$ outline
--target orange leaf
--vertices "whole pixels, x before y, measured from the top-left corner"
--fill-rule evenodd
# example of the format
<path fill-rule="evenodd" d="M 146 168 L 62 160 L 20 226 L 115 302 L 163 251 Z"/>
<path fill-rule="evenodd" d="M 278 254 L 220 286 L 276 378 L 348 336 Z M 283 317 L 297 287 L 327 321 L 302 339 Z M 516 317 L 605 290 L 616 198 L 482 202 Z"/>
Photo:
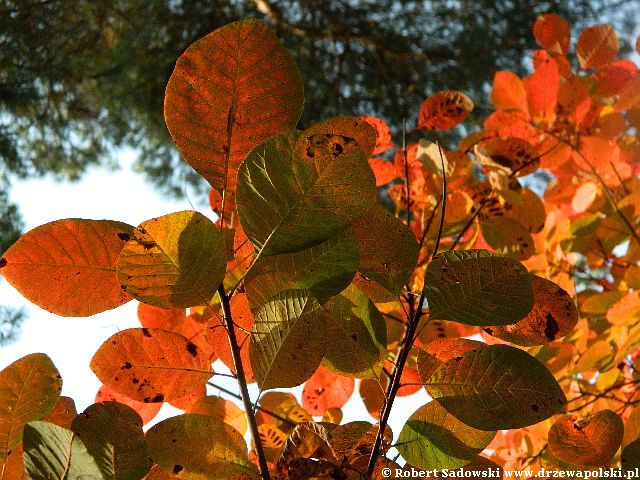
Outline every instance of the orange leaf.
<path fill-rule="evenodd" d="M 640 106 L 640 72 L 637 72 L 634 77 L 627 82 L 619 95 L 618 99 L 614 105 L 615 111 L 622 112 Z"/>
<path fill-rule="evenodd" d="M 253 372 L 249 358 L 250 332 L 254 324 L 254 317 L 249 307 L 249 303 L 246 294 L 242 293 L 236 293 L 232 298 L 230 303 L 233 321 L 236 326 L 236 338 L 240 349 L 240 353 L 247 381 L 252 382 L 254 378 Z M 235 373 L 233 357 L 229 344 L 228 335 L 222 318 L 218 316 L 214 316 L 207 325 L 206 336 L 208 342 L 212 347 L 214 352 L 219 358 L 231 371 Z"/>
<path fill-rule="evenodd" d="M 107 385 L 102 385 L 97 393 L 95 397 L 95 403 L 110 401 L 117 402 L 128 406 L 135 410 L 140 416 L 144 424 L 149 423 L 157 414 L 162 407 L 162 403 L 149 403 L 139 402 L 131 399 L 112 390 Z"/>
<path fill-rule="evenodd" d="M 402 374 L 400 379 L 400 383 L 401 387 L 398 389 L 397 396 L 401 397 L 411 395 L 419 391 L 422 387 L 420 377 L 417 370 L 406 365 L 403 369 Z"/>
<path fill-rule="evenodd" d="M 560 460 L 576 465 L 593 466 L 608 466 L 622 442 L 624 430 L 623 422 L 617 414 L 610 410 L 603 410 L 578 421 L 575 416 L 563 415 L 554 423 L 549 432 L 549 447 L 552 454 Z"/>
<path fill-rule="evenodd" d="M 382 408 L 384 403 L 385 395 L 385 391 L 387 383 L 383 381 L 381 385 L 377 380 L 369 379 L 361 379 L 359 385 L 359 393 L 367 410 L 372 417 L 376 419 L 380 418 Z"/>
<path fill-rule="evenodd" d="M 584 70 L 601 66 L 612 60 L 618 52 L 619 48 L 619 42 L 615 30 L 609 25 L 598 25 L 588 28 L 582 31 L 578 39 L 576 47 L 576 54 L 582 69 Z"/>
<path fill-rule="evenodd" d="M 637 66 L 630 60 L 624 59 L 611 62 L 599 68 L 595 73 L 595 77 L 598 83 L 598 94 L 604 97 L 609 97 L 619 94 L 625 86 L 634 76 L 638 71 Z"/>
<path fill-rule="evenodd" d="M 149 328 L 158 328 L 179 333 L 182 331 L 186 317 L 186 309 L 165 309 L 143 303 L 139 303 L 138 308 L 138 318 L 142 327 Z"/>
<path fill-rule="evenodd" d="M 185 413 L 193 413 L 211 416 L 215 417 L 230 425 L 244 435 L 247 431 L 247 421 L 245 412 L 238 407 L 234 402 L 215 396 L 205 396 L 195 401 L 192 405 L 188 407 Z"/>
<path fill-rule="evenodd" d="M 319 416 L 324 415 L 327 410 L 334 407 L 340 408 L 344 406 L 354 391 L 354 379 L 337 375 L 322 367 L 319 367 L 311 378 L 305 382 L 302 394 L 302 405 L 310 414 Z"/>
<path fill-rule="evenodd" d="M 224 200 L 224 217 L 225 225 L 232 223 L 235 214 L 237 218 L 237 208 L 235 200 L 235 192 L 230 190 L 227 194 Z M 220 192 L 212 187 L 209 194 L 209 204 L 214 213 L 219 217 L 221 216 L 223 208 L 223 198 Z"/>
<path fill-rule="evenodd" d="M 489 140 L 481 145 L 486 155 L 490 156 L 493 161 L 507 168 L 513 172 L 516 172 L 516 176 L 523 176 L 534 172 L 538 169 L 540 162 L 540 156 L 538 150 L 527 141 L 520 138 L 512 137 L 506 138 L 494 138 Z"/>
<path fill-rule="evenodd" d="M 555 112 L 560 84 L 560 77 L 557 65 L 553 58 L 547 58 L 544 62 L 540 63 L 536 68 L 534 73 L 523 80 L 524 86 L 527 93 L 528 107 L 530 113 L 534 120 L 541 119 L 545 120 L 550 124 L 555 118 Z"/>
<path fill-rule="evenodd" d="M 630 327 L 636 324 L 640 316 L 640 292 L 636 291 L 629 292 L 617 301 L 606 313 L 606 317 L 609 322 L 614 325 L 621 325 Z"/>
<path fill-rule="evenodd" d="M 364 120 L 375 129 L 376 137 L 376 143 L 375 148 L 372 153 L 375 155 L 383 152 L 393 147 L 391 139 L 390 129 L 386 123 L 382 119 L 371 116 L 364 116 L 360 119 Z"/>
<path fill-rule="evenodd" d="M 201 399 L 206 396 L 206 385 L 202 384 L 195 391 L 188 395 L 171 401 L 168 403 L 178 409 L 185 410 L 185 414 L 187 410 L 188 410 Z"/>
<path fill-rule="evenodd" d="M 0 372 L 0 461 L 4 460 L 10 452 L 22 439 L 23 428 L 25 424 L 31 421 L 42 420 L 52 409 L 58 400 L 62 386 L 62 380 L 57 369 L 47 355 L 40 353 L 34 353 L 26 356 L 12 363 Z"/>
<path fill-rule="evenodd" d="M 118 307 L 133 298 L 121 289 L 115 273 L 118 255 L 132 234 L 133 227 L 120 222 L 101 220 L 65 219 L 42 225 L 28 232 L 6 251 L 0 262 L 0 270 L 9 283 L 29 300 L 44 309 L 61 316 L 88 316 Z"/>
<path fill-rule="evenodd" d="M 169 401 L 183 397 L 195 391 L 214 374 L 207 355 L 193 343 L 181 335 L 158 329 L 126 329 L 113 335 L 99 348 L 91 361 L 91 368 L 99 379 L 112 389 L 134 400 L 150 403 Z"/>
<path fill-rule="evenodd" d="M 73 421 L 77 414 L 75 403 L 73 399 L 65 396 L 60 396 L 51 410 L 43 420 L 65 428 L 70 429 Z"/>
<path fill-rule="evenodd" d="M 529 115 L 527 95 L 523 81 L 514 73 L 507 71 L 500 71 L 495 74 L 493 82 L 493 87 L 491 93 L 491 101 L 497 110 L 511 111 L 514 110 L 524 113 L 528 120 Z"/>
<path fill-rule="evenodd" d="M 579 314 L 573 300 L 568 293 L 553 282 L 539 276 L 531 275 L 534 295 L 534 305 L 531 311 L 526 317 L 514 324 L 484 328 L 485 332 L 495 337 L 523 346 L 532 346 L 546 344 L 563 337 L 573 330 L 578 321 Z"/>
<path fill-rule="evenodd" d="M 539 15 L 536 20 L 533 27 L 533 32 L 537 43 L 552 54 L 567 54 L 569 47 L 571 34 L 568 22 L 562 16 L 552 13 Z"/>
<path fill-rule="evenodd" d="M 164 106 L 166 124 L 180 152 L 187 162 L 217 190 L 235 191 L 237 169 L 245 157 L 254 147 L 273 135 L 294 128 L 301 114 L 303 99 L 303 88 L 300 74 L 293 58 L 280 43 L 270 28 L 257 19 L 243 19 L 220 28 L 192 44 L 179 58 L 167 85 Z"/>
<path fill-rule="evenodd" d="M 376 130 L 363 118 L 348 116 L 341 116 L 318 122 L 303 132 L 297 140 L 294 149 L 301 157 L 311 161 L 315 158 L 312 154 L 314 149 L 338 148 L 342 149 L 359 148 L 367 159 L 372 155 L 376 147 Z M 345 142 L 345 137 L 355 140 L 355 142 Z"/>
<path fill-rule="evenodd" d="M 581 125 L 585 119 L 591 107 L 591 98 L 587 85 L 578 77 L 574 77 L 564 82 L 561 86 L 558 95 L 559 116 L 577 125 Z"/>
<path fill-rule="evenodd" d="M 396 167 L 393 163 L 388 161 L 381 158 L 372 158 L 368 160 L 370 166 L 374 173 L 377 187 L 383 186 L 400 177 L 399 176 L 396 171 Z"/>
<path fill-rule="evenodd" d="M 457 91 L 440 91 L 426 99 L 420 108 L 418 120 L 418 128 L 423 129 L 447 130 L 452 128 L 464 120 L 474 108 L 473 102 L 464 93 Z"/>

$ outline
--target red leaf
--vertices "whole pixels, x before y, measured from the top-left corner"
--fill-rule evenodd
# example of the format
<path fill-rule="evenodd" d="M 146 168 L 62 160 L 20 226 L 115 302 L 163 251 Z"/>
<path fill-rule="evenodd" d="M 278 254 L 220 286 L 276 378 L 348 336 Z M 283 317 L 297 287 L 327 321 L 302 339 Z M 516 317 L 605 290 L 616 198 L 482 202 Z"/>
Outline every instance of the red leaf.
<path fill-rule="evenodd" d="M 491 101 L 497 110 L 511 111 L 514 110 L 524 113 L 525 119 L 529 119 L 529 115 L 527 95 L 523 82 L 516 74 L 508 71 L 500 71 L 495 74 L 493 82 L 493 86 L 491 94 Z"/>
<path fill-rule="evenodd" d="M 556 63 L 552 58 L 548 58 L 543 62 L 536 66 L 534 73 L 523 80 L 527 96 L 529 111 L 534 120 L 545 119 L 550 125 L 555 119 L 555 112 L 560 84 L 560 77 Z"/>
<path fill-rule="evenodd" d="M 371 116 L 364 116 L 360 119 L 364 120 L 375 129 L 376 135 L 376 143 L 375 148 L 372 153 L 376 155 L 385 151 L 393 147 L 391 137 L 390 130 L 387 124 L 381 119 Z"/>
<path fill-rule="evenodd" d="M 569 48 L 571 34 L 568 22 L 561 16 L 553 13 L 549 13 L 538 16 L 534 24 L 533 31 L 537 43 L 548 51 L 553 54 L 566 54 Z"/>
<path fill-rule="evenodd" d="M 142 327 L 149 328 L 158 328 L 179 333 L 182 331 L 186 317 L 186 309 L 166 309 L 142 303 L 139 303 L 138 308 L 138 318 Z"/>
<path fill-rule="evenodd" d="M 329 371 L 322 367 L 319 367 L 314 374 L 304 385 L 302 395 L 302 405 L 311 415 L 318 416 L 324 415 L 327 410 L 334 407 L 340 408 L 344 406 L 354 391 L 354 379 L 347 377 L 339 376 Z"/>
<path fill-rule="evenodd" d="M 619 94 L 629 81 L 637 74 L 638 70 L 637 66 L 630 60 L 624 59 L 611 62 L 601 67 L 595 72 L 595 76 L 598 83 L 598 94 L 604 97 L 609 97 Z"/>
<path fill-rule="evenodd" d="M 474 108 L 473 102 L 464 94 L 458 91 L 440 91 L 426 99 L 420 108 L 418 120 L 418 128 L 422 129 L 437 130 L 447 130 L 454 127 L 465 119 Z"/>
<path fill-rule="evenodd" d="M 578 39 L 576 47 L 576 52 L 581 68 L 585 70 L 601 66 L 611 61 L 615 56 L 619 49 L 619 42 L 614 29 L 609 25 L 598 25 L 588 28 L 582 31 Z"/>
<path fill-rule="evenodd" d="M 376 180 L 376 186 L 378 187 L 383 186 L 398 178 L 395 165 L 391 162 L 380 158 L 369 158 L 369 164 L 374 173 Z"/>

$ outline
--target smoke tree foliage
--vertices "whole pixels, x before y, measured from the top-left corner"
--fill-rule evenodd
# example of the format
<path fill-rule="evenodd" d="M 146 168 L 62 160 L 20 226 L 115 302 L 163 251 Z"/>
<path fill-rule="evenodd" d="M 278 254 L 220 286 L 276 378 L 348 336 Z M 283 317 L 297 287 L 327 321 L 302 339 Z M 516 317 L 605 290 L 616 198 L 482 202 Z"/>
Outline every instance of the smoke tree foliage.
<path fill-rule="evenodd" d="M 224 26 L 192 44 L 178 60 L 165 92 L 165 122 L 184 160 L 211 185 L 210 204 L 219 217 L 215 224 L 197 211 L 183 211 L 144 221 L 136 227 L 114 220 L 63 219 L 42 225 L 20 237 L 0 260 L 1 274 L 32 303 L 61 316 L 89 316 L 137 299 L 141 327 L 121 331 L 106 339 L 89 363 L 102 384 L 95 403 L 78 415 L 72 399 L 60 395 L 63 380 L 47 355 L 35 353 L 17 360 L 0 373 L 0 478 L 234 479 L 381 478 L 383 468 L 400 468 L 390 449 L 398 451 L 407 467 L 431 469 L 639 467 L 640 456 L 639 364 L 640 318 L 640 190 L 639 173 L 640 75 L 634 62 L 619 58 L 617 33 L 605 24 L 581 31 L 571 57 L 571 32 L 564 18 L 547 13 L 536 20 L 533 31 L 540 48 L 533 54 L 533 73 L 524 79 L 508 71 L 496 72 L 491 93 L 492 111 L 480 130 L 461 140 L 456 149 L 445 149 L 423 137 L 455 127 L 474 109 L 473 101 L 460 91 L 436 91 L 420 107 L 417 124 L 395 147 L 384 120 L 371 117 L 341 117 L 320 121 L 302 131 L 295 129 L 303 109 L 303 85 L 296 63 L 271 30 L 258 20 L 246 19 Z M 396 396 L 409 396 L 424 388 L 432 400 L 416 409 L 397 433 L 386 424 Z M 341 425 L 341 408 L 352 395 L 360 395 L 372 418 Z M 237 380 L 238 394 L 216 386 L 213 361 L 222 360 Z M 545 168 L 553 177 L 541 197 L 525 185 L 524 177 Z M 147 428 L 164 401 L 185 412 Z M 208 385 L 239 399 L 242 405 L 206 393 Z M 304 385 L 301 400 L 281 389 Z M 256 382 L 260 399 L 250 399 L 247 385 Z"/>

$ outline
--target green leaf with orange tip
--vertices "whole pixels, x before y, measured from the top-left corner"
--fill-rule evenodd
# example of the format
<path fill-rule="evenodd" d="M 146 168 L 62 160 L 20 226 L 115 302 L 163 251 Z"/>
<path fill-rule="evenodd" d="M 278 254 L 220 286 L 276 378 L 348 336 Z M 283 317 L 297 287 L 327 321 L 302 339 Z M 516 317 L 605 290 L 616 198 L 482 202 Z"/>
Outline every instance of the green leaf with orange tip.
<path fill-rule="evenodd" d="M 70 429 L 80 438 L 86 447 L 88 452 L 94 459 L 104 477 L 113 480 L 137 480 L 143 478 L 151 468 L 152 464 L 147 454 L 141 418 L 134 410 L 127 406 L 114 402 L 105 402 L 91 405 L 75 418 Z"/>
<path fill-rule="evenodd" d="M 105 341 L 95 354 L 91 362 L 91 369 L 102 382 L 113 390 L 139 402 L 151 403 L 169 401 L 189 395 L 207 381 L 213 374 L 209 358 L 204 352 L 186 338 L 176 333 L 158 329 L 133 328 L 124 330 L 113 335 Z"/>
<path fill-rule="evenodd" d="M 205 305 L 211 300 L 224 277 L 226 265 L 226 255 L 223 235 L 208 218 L 195 211 L 182 211 L 145 221 L 133 231 L 132 235 L 120 254 L 117 265 L 118 279 L 129 294 L 142 302 L 166 309 Z"/>
<path fill-rule="evenodd" d="M 410 416 L 400 433 L 398 440 L 395 446 L 406 461 L 413 466 L 426 470 L 437 469 L 453 469 L 465 466 L 471 462 L 491 441 L 495 435 L 494 431 L 481 430 L 468 426 L 446 410 L 436 401 L 432 401 L 418 409 Z"/>
<path fill-rule="evenodd" d="M 420 348 L 414 349 L 417 353 L 416 359 L 417 369 L 422 383 L 427 383 L 432 375 L 435 373 L 440 366 L 456 357 L 460 356 L 469 351 L 483 346 L 484 343 L 464 338 L 441 338 L 432 341 Z"/>
<path fill-rule="evenodd" d="M 517 322 L 523 318 L 530 312 L 533 305 L 533 291 L 529 274 L 523 265 L 516 260 L 498 255 L 486 250 L 466 250 L 439 253 L 428 266 L 425 278 L 425 289 L 430 311 L 430 318 L 456 321 L 464 324 L 480 326 L 505 325 Z"/>
<path fill-rule="evenodd" d="M 23 235 L 4 254 L 0 262 L 0 271 L 6 280 L 31 302 L 48 311 L 61 316 L 84 317 L 115 308 L 131 300 L 131 296 L 122 290 L 115 274 L 117 257 L 132 233 L 133 227 L 124 223 L 106 220 L 66 219 L 55 221 L 39 226 Z"/>
<path fill-rule="evenodd" d="M 624 431 L 624 425 L 619 415 L 610 410 L 601 410 L 583 419 L 578 420 L 574 415 L 564 415 L 558 418 L 549 431 L 549 448 L 554 457 L 573 465 L 588 466 L 608 466 L 622 443 Z"/>
<path fill-rule="evenodd" d="M 361 217 L 376 198 L 375 179 L 360 145 L 353 138 L 339 135 L 322 135 L 318 142 L 307 145 L 306 132 L 276 135 L 255 148 L 241 165 L 238 176 L 237 202 L 240 221 L 245 233 L 255 247 L 259 255 L 270 255 L 295 252 L 321 243 L 344 230 L 354 221 Z"/>
<path fill-rule="evenodd" d="M 359 255 L 358 242 L 354 236 L 348 232 L 343 232 L 315 246 L 294 253 L 261 257 L 250 270 L 244 280 L 246 294 L 253 310 L 258 309 L 277 293 L 287 290 L 298 289 L 308 290 L 322 303 L 343 290 L 351 283 L 359 265 Z"/>
<path fill-rule="evenodd" d="M 318 301 L 305 290 L 292 290 L 276 295 L 256 313 L 254 326 L 252 330 L 249 354 L 255 377 L 261 390 L 298 386 L 309 378 L 315 371 L 323 358 L 326 347 L 326 331 L 322 309 Z"/>
<path fill-rule="evenodd" d="M 51 423 L 40 421 L 27 423 L 24 429 L 24 451 L 23 455 L 25 471 L 27 478 L 72 480 L 70 479 L 97 480 L 105 479 L 95 460 L 79 437 L 72 431 Z"/>
<path fill-rule="evenodd" d="M 235 475 L 247 474 L 249 479 L 259 478 L 256 467 L 249 461 L 246 444 L 241 434 L 232 427 L 211 416 L 195 414 L 188 414 L 169 418 L 153 426 L 146 434 L 147 447 L 152 460 L 165 470 L 172 473 L 182 479 L 193 479 L 226 480 Z"/>
<path fill-rule="evenodd" d="M 544 364 L 522 350 L 504 345 L 491 345 L 476 348 L 448 361 L 438 368 L 425 384 L 428 393 L 448 411 L 461 421 L 472 427 L 483 430 L 498 430 L 519 428 L 537 423 L 548 418 L 559 411 L 567 402 L 561 387 Z"/>
<path fill-rule="evenodd" d="M 42 420 L 53 408 L 59 398 L 62 387 L 62 380 L 58 371 L 48 356 L 41 353 L 34 353 L 26 356 L 12 363 L 0 372 L 0 460 L 5 459 L 22 438 L 24 425 L 31 421 Z"/>
<path fill-rule="evenodd" d="M 360 261 L 359 272 L 365 277 L 381 286 L 395 296 L 400 293 L 408 281 L 416 266 L 418 259 L 418 244 L 415 237 L 408 227 L 378 202 L 374 202 L 359 220 L 355 221 L 348 230 L 357 237 L 360 251 Z M 363 288 L 363 284 L 359 283 L 359 287 Z"/>
<path fill-rule="evenodd" d="M 222 27 L 195 42 L 181 55 L 169 80 L 165 94 L 164 113 L 167 126 L 180 152 L 187 162 L 217 190 L 234 191 L 237 169 L 251 149 L 273 135 L 294 128 L 300 117 L 304 100 L 302 80 L 296 63 L 286 49 L 281 45 L 271 29 L 257 19 L 243 19 Z"/>
<path fill-rule="evenodd" d="M 386 352 L 387 344 L 386 325 L 383 317 L 376 307 L 362 291 L 352 284 L 339 295 L 334 296 L 323 305 L 328 340 L 327 347 L 323 361 L 323 366 L 336 374 L 359 378 L 376 378 L 380 375 Z"/>

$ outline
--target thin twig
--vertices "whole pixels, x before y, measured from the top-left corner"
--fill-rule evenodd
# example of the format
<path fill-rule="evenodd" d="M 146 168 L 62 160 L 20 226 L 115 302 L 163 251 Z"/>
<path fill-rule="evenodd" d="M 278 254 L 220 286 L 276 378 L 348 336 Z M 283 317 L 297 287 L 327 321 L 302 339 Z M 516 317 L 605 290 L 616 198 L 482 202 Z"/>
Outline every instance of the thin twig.
<path fill-rule="evenodd" d="M 229 297 L 226 293 L 223 285 L 219 285 L 218 292 L 223 309 L 223 317 L 226 323 L 230 347 L 232 354 L 241 396 L 254 445 L 259 466 L 260 474 L 263 480 L 270 480 L 270 475 L 262 443 L 260 438 L 252 403 L 249 394 L 246 377 L 235 332 L 230 305 Z"/>

